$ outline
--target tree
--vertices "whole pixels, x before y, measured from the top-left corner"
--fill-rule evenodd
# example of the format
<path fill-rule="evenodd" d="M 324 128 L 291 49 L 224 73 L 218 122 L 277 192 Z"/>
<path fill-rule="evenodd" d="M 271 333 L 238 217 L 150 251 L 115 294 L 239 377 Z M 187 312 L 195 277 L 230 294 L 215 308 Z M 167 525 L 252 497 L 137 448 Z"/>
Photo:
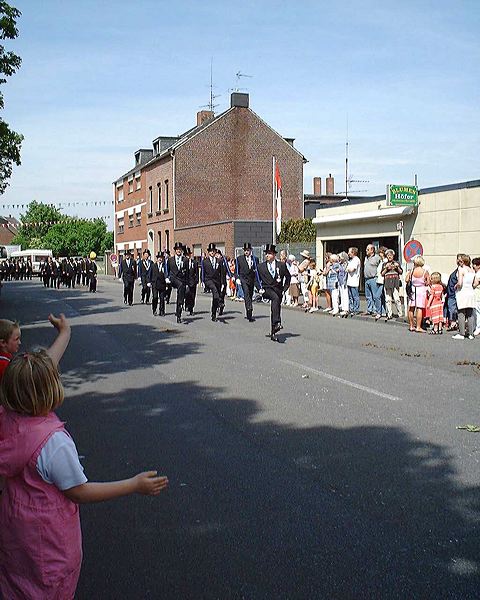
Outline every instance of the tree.
<path fill-rule="evenodd" d="M 13 170 L 13 164 L 21 165 L 20 152 L 23 136 L 10 129 L 9 125 L 0 116 L 0 194 L 3 194 L 7 186 Z M 16 26 L 16 20 L 22 14 L 19 10 L 0 0 L 0 39 L 15 39 L 18 35 L 18 30 Z M 0 44 L 0 85 L 7 83 L 6 77 L 13 75 L 20 66 L 21 62 L 21 58 L 12 52 L 7 52 L 4 46 Z M 4 108 L 3 92 L 0 92 L 0 109 Z"/>
<path fill-rule="evenodd" d="M 57 208 L 53 206 L 40 203 L 36 201 L 32 201 L 28 206 L 26 214 L 20 216 L 21 225 L 17 234 L 12 241 L 12 244 L 20 244 L 23 249 L 38 247 L 38 240 L 41 240 L 41 248 L 46 248 L 43 241 L 52 225 L 60 221 L 65 218 Z"/>
<path fill-rule="evenodd" d="M 92 251 L 100 255 L 113 246 L 112 232 L 106 232 L 106 225 L 104 221 L 100 219 L 96 219 L 92 221 L 81 219 L 64 218 L 63 220 L 50 227 L 42 242 L 43 247 L 52 249 L 54 255 L 63 256 L 86 256 Z"/>
<path fill-rule="evenodd" d="M 278 240 L 279 243 L 314 242 L 316 238 L 316 229 L 311 219 L 291 219 L 282 223 L 282 228 Z"/>

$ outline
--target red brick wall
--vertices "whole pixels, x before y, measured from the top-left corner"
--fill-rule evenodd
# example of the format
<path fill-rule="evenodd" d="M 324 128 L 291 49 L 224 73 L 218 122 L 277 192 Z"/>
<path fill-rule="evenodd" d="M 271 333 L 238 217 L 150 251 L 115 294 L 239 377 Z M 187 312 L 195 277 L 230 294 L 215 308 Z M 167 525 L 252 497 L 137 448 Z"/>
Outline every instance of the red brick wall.
<path fill-rule="evenodd" d="M 135 176 L 133 182 L 133 191 L 129 194 L 129 188 L 128 177 L 124 178 L 123 186 L 124 200 L 118 203 L 118 189 L 114 183 L 115 214 L 114 218 L 115 238 L 116 244 L 121 243 L 128 243 L 134 241 L 146 239 L 146 221 L 147 217 L 146 206 L 141 206 L 141 212 L 140 225 L 137 224 L 136 212 L 134 212 L 134 223 L 133 227 L 129 227 L 128 209 L 138 205 L 144 203 L 147 195 L 146 188 L 145 170 L 141 170 L 141 188 L 137 191 Z M 124 211 L 124 232 L 119 234 L 117 214 L 118 211 Z M 147 247 L 147 243 L 143 242 L 142 248 Z"/>
<path fill-rule="evenodd" d="M 182 243 L 193 250 L 193 246 L 200 243 L 204 252 L 207 250 L 208 244 L 212 242 L 218 244 L 225 244 L 225 251 L 226 255 L 232 256 L 234 245 L 234 226 L 232 222 L 215 225 L 208 225 L 208 226 L 183 229 L 175 232 L 175 239 Z"/>
<path fill-rule="evenodd" d="M 176 226 L 182 227 L 224 220 L 263 220 L 272 218 L 273 185 L 272 180 L 272 156 L 276 156 L 282 180 L 282 219 L 301 218 L 303 214 L 303 158 L 286 142 L 247 108 L 235 108 L 177 149 L 175 170 Z"/>
<path fill-rule="evenodd" d="M 174 232 L 173 221 L 174 207 L 173 200 L 174 196 L 173 183 L 173 159 L 169 156 L 167 156 L 145 168 L 146 186 L 146 210 L 147 214 L 146 237 L 148 236 L 148 232 L 153 231 L 154 240 L 153 243 L 153 253 L 155 254 L 166 247 L 166 236 L 165 231 L 169 230 L 169 245 L 171 251 L 176 240 Z M 164 208 L 165 204 L 165 181 L 169 181 L 169 206 L 168 210 Z M 157 184 L 161 184 L 162 196 L 161 200 L 162 206 L 160 211 L 158 210 L 157 193 Z M 149 188 L 152 187 L 153 197 L 153 209 L 150 214 Z M 158 232 L 161 232 L 161 249 L 159 246 L 159 241 Z"/>

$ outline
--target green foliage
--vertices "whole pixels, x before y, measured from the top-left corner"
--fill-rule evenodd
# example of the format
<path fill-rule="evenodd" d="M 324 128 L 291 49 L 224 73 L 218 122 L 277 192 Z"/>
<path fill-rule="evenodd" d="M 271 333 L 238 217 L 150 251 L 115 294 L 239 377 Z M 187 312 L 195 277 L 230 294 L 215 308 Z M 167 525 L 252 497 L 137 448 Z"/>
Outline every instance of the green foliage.
<path fill-rule="evenodd" d="M 45 248 L 45 245 L 38 246 L 38 239 L 42 245 L 44 239 L 52 225 L 60 221 L 65 218 L 56 207 L 32 201 L 28 206 L 26 213 L 21 215 L 20 218 L 22 225 L 19 229 L 17 234 L 12 241 L 12 244 L 20 244 L 23 249 L 34 248 Z"/>
<path fill-rule="evenodd" d="M 106 231 L 106 225 L 104 221 L 100 219 L 92 221 L 72 219 L 66 219 L 52 226 L 46 235 L 43 239 L 43 246 L 52 249 L 54 255 L 65 256 L 85 256 L 94 250 L 99 256 L 113 246 L 112 234 Z"/>
<path fill-rule="evenodd" d="M 101 219 L 89 220 L 66 217 L 54 206 L 42 204 L 34 201 L 28 205 L 27 212 L 20 218 L 22 225 L 11 244 L 20 244 L 22 249 L 35 248 L 51 249 L 56 256 L 84 256 L 93 251 L 100 255 L 113 248 L 113 232 L 107 232 L 105 222 Z"/>
<path fill-rule="evenodd" d="M 316 238 L 316 229 L 311 219 L 290 219 L 282 223 L 282 228 L 279 236 L 278 237 L 278 243 L 312 242 L 315 242 Z"/>
<path fill-rule="evenodd" d="M 21 164 L 20 157 L 20 152 L 23 136 L 10 129 L 9 125 L 0 116 L 0 195 L 4 192 L 7 186 L 13 170 L 13 164 L 18 166 Z M 18 35 L 18 30 L 16 26 L 16 20 L 21 14 L 19 10 L 0 0 L 0 39 L 15 39 Z M 20 66 L 21 62 L 21 58 L 12 52 L 7 52 L 2 44 L 0 44 L 0 85 L 6 83 L 6 77 L 13 75 Z M 3 92 L 0 92 L 0 109 L 4 108 Z"/>

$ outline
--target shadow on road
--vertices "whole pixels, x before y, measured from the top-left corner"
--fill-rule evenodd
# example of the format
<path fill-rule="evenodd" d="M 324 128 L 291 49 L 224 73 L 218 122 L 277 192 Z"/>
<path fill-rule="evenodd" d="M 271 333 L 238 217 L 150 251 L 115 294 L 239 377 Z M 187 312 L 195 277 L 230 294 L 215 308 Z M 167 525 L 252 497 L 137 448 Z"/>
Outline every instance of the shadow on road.
<path fill-rule="evenodd" d="M 86 472 L 93 479 L 118 479 L 152 467 L 170 476 L 170 491 L 158 499 L 129 498 L 102 505 L 84 507 L 85 559 L 79 590 L 79 598 L 269 598 L 339 598 L 478 598 L 479 570 L 478 546 L 479 488 L 458 485 L 447 448 L 409 437 L 401 428 L 376 427 L 336 428 L 330 427 L 298 428 L 264 419 L 254 400 L 223 397 L 221 388 L 200 387 L 193 381 L 180 383 L 148 385 L 140 391 L 128 389 L 119 394 L 70 395 L 61 410 L 85 459 Z"/>

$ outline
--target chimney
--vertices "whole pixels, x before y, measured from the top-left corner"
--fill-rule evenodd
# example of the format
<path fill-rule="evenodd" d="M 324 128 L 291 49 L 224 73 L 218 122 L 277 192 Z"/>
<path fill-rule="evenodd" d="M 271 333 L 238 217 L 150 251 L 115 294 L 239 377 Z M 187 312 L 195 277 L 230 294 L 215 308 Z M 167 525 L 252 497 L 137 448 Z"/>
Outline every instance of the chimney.
<path fill-rule="evenodd" d="M 207 121 L 214 118 L 214 114 L 213 111 L 203 110 L 198 112 L 197 113 L 197 126 L 201 125 Z"/>
<path fill-rule="evenodd" d="M 314 177 L 313 180 L 313 194 L 316 196 L 321 196 L 321 177 Z"/>
<path fill-rule="evenodd" d="M 231 95 L 231 108 L 235 107 L 239 107 L 248 108 L 249 106 L 249 94 L 245 93 L 233 92 Z"/>
<path fill-rule="evenodd" d="M 326 195 L 329 196 L 334 196 L 334 179 L 330 173 L 329 176 L 326 180 Z"/>

